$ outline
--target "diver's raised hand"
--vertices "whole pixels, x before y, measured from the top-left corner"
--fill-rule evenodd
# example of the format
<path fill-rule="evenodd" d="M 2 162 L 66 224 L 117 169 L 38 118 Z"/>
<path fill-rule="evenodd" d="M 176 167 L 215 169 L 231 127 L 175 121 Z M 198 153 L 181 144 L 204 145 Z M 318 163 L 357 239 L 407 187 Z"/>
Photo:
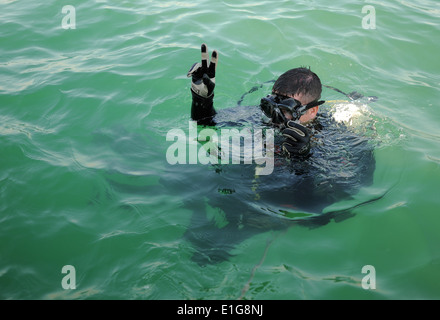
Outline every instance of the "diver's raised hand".
<path fill-rule="evenodd" d="M 191 90 L 196 94 L 204 98 L 208 98 L 212 96 L 215 86 L 215 74 L 218 61 L 218 55 L 217 51 L 213 51 L 210 63 L 208 64 L 208 49 L 206 44 L 201 44 L 201 63 L 194 63 L 188 72 L 186 77 L 192 77 Z"/>
<path fill-rule="evenodd" d="M 285 153 L 290 157 L 295 156 L 307 156 L 310 150 L 310 139 L 311 133 L 309 129 L 300 124 L 293 121 L 288 121 L 286 124 L 286 128 L 281 132 L 284 137 L 284 141 L 282 144 L 282 148 Z"/>

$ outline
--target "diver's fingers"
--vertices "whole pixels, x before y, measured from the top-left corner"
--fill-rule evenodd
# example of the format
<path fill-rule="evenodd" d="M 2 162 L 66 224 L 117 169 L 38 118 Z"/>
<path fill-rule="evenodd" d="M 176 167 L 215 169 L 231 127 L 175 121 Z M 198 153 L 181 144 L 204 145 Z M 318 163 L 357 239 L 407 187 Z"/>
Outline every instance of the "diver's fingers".
<path fill-rule="evenodd" d="M 210 96 L 214 90 L 215 86 L 215 79 L 208 76 L 208 74 L 204 74 L 202 80 L 205 85 L 207 89 L 208 90 L 207 95 Z"/>
<path fill-rule="evenodd" d="M 207 73 L 210 78 L 215 78 L 216 69 L 218 61 L 218 54 L 216 50 L 214 50 L 212 54 L 211 60 L 208 71 Z"/>
<path fill-rule="evenodd" d="M 201 67 L 201 64 L 199 62 L 195 62 L 197 63 L 194 63 L 190 69 L 187 74 L 187 77 L 191 77 L 198 74 Z"/>
<path fill-rule="evenodd" d="M 290 137 L 293 137 L 297 139 L 298 140 L 302 138 L 303 137 L 305 137 L 305 133 L 302 131 L 296 128 L 287 128 L 283 131 L 283 135 Z"/>
<path fill-rule="evenodd" d="M 202 44 L 201 47 L 201 53 L 202 69 L 202 73 L 206 73 L 208 68 L 208 50 L 206 44 Z"/>

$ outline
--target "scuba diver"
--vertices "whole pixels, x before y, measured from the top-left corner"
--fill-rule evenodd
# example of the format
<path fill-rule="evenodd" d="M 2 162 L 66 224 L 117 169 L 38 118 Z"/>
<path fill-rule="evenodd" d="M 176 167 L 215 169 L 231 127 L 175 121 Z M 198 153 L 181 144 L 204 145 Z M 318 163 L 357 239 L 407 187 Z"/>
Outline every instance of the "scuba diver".
<path fill-rule="evenodd" d="M 320 100 L 322 86 L 319 77 L 307 68 L 294 68 L 281 75 L 275 83 L 272 90 L 272 94 L 262 99 L 260 106 L 265 115 L 274 126 L 281 128 L 285 140 L 282 144 L 283 151 L 290 156 L 307 156 L 310 150 L 310 144 L 311 130 L 304 125 L 310 124 L 316 117 L 319 107 L 326 101 Z M 216 67 L 218 63 L 218 52 L 214 51 L 208 68 L 208 54 L 206 45 L 201 44 L 202 62 L 194 64 L 190 69 L 187 76 L 192 78 L 191 92 L 192 96 L 191 118 L 199 124 L 208 125 L 216 125 L 215 117 L 217 113 L 213 106 Z"/>
<path fill-rule="evenodd" d="M 220 229 L 217 223 L 203 217 L 205 208 L 197 205 L 195 200 L 189 200 L 199 211 L 193 217 L 185 236 L 199 249 L 194 258 L 199 264 L 220 262 L 228 258 L 234 245 L 259 232 L 270 230 L 282 230 L 293 224 L 316 228 L 332 221 L 339 222 L 354 215 L 351 210 L 333 211 L 324 209 L 339 201 L 349 199 L 363 187 L 372 183 L 375 164 L 373 149 L 367 138 L 352 131 L 346 126 L 336 122 L 327 110 L 320 111 L 320 106 L 326 102 L 321 99 L 322 85 L 318 76 L 308 68 L 294 68 L 282 74 L 274 83 L 271 94 L 262 98 L 258 106 L 240 106 L 215 111 L 214 102 L 215 75 L 218 62 L 218 51 L 213 51 L 210 63 L 206 44 L 201 44 L 201 63 L 194 63 L 187 74 L 191 79 L 191 92 L 192 96 L 191 117 L 197 124 L 207 126 L 255 126 L 274 128 L 278 134 L 275 138 L 275 170 L 271 175 L 255 177 L 255 172 L 243 165 L 240 169 L 216 170 L 220 177 L 212 176 L 218 184 L 234 183 L 229 188 L 234 191 L 227 197 L 220 195 L 210 195 L 209 205 L 222 211 L 224 222 Z"/>

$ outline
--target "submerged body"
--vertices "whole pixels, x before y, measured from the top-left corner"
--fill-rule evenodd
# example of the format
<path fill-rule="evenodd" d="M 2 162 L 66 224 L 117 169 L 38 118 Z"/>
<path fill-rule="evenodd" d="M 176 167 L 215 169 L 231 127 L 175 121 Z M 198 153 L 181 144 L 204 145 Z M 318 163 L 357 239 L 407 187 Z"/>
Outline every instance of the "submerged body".
<path fill-rule="evenodd" d="M 271 175 L 255 177 L 255 165 L 249 166 L 244 172 L 248 171 L 251 178 L 257 181 L 254 185 L 254 192 L 259 195 L 259 199 L 274 203 L 284 203 L 292 208 L 301 211 L 316 213 L 321 213 L 324 208 L 337 200 L 357 193 L 361 187 L 371 184 L 375 167 L 374 149 L 368 137 L 359 135 L 343 122 L 336 121 L 331 112 L 324 109 L 313 122 L 310 122 L 307 126 L 312 132 L 310 153 L 304 158 L 286 158 L 280 149 L 282 137 L 279 131 L 276 132 L 275 141 L 274 170 Z M 218 128 L 229 127 L 268 128 L 268 126 L 263 122 L 259 105 L 249 107 L 240 107 L 220 110 L 213 119 Z M 221 174 L 226 174 L 235 170 L 224 166 Z M 242 166 L 237 170 L 244 170 Z"/>
<path fill-rule="evenodd" d="M 187 204 L 194 212 L 186 237 L 195 245 L 196 251 L 193 259 L 202 264 L 222 261 L 228 258 L 234 246 L 252 235 L 269 230 L 280 230 L 295 224 L 311 227 L 316 227 L 327 224 L 331 220 L 340 221 L 353 215 L 350 211 L 338 212 L 325 211 L 326 207 L 343 200 L 349 199 L 363 187 L 372 183 L 375 166 L 374 149 L 368 138 L 360 135 L 352 130 L 345 124 L 335 120 L 331 111 L 324 108 L 312 123 L 307 124 L 312 132 L 310 154 L 305 158 L 286 158 L 279 147 L 283 137 L 278 130 L 275 139 L 274 171 L 269 175 L 255 175 L 256 164 L 214 165 L 212 170 L 206 170 L 208 179 L 218 186 L 217 190 L 206 195 L 208 199 L 206 204 L 197 199 L 188 199 Z M 262 114 L 260 106 L 240 107 L 219 110 L 212 120 L 218 128 L 269 128 L 262 120 Z"/>

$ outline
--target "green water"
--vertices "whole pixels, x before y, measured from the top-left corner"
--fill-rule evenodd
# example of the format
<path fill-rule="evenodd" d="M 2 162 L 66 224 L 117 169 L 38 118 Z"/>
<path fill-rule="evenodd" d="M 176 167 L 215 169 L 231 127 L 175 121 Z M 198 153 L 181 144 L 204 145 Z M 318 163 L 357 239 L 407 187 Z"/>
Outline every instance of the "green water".
<path fill-rule="evenodd" d="M 436 299 L 440 298 L 440 197 L 440 124 L 439 4 L 437 0 L 353 1 L 206 1 L 183 2 L 148 0 L 118 1 L 74 1 L 75 29 L 64 29 L 62 24 L 68 14 L 59 1 L 0 0 L 0 299 Z M 220 263 L 202 266 L 191 260 L 195 248 L 183 237 L 194 213 L 184 203 L 192 201 L 220 223 L 218 209 L 207 206 L 207 199 L 220 193 L 208 165 L 169 166 L 165 155 L 170 143 L 164 138 L 171 127 L 187 130 L 191 100 L 186 72 L 200 57 L 200 44 L 205 42 L 219 53 L 214 105 L 218 110 L 235 106 L 242 94 L 296 66 L 310 66 L 326 85 L 379 97 L 370 107 L 375 119 L 380 142 L 375 150 L 376 166 L 373 184 L 360 190 L 353 200 L 358 203 L 385 194 L 380 200 L 355 208 L 353 218 L 312 229 L 295 225 L 282 231 L 266 230 L 240 241 L 232 250 L 230 258 Z M 376 289 L 362 289 L 362 266 L 373 265 L 376 272 Z M 76 289 L 64 289 L 62 269 L 66 264 L 76 268 Z M 363 29 L 364 5 L 373 5 L 376 15 L 376 29 Z M 271 87 L 267 85 L 246 97 L 243 105 L 257 104 Z M 329 101 L 346 98 L 331 90 L 324 89 L 323 98 Z M 345 208 L 348 202 L 334 203 L 329 210 Z M 237 196 L 232 189 L 221 196 Z"/>

